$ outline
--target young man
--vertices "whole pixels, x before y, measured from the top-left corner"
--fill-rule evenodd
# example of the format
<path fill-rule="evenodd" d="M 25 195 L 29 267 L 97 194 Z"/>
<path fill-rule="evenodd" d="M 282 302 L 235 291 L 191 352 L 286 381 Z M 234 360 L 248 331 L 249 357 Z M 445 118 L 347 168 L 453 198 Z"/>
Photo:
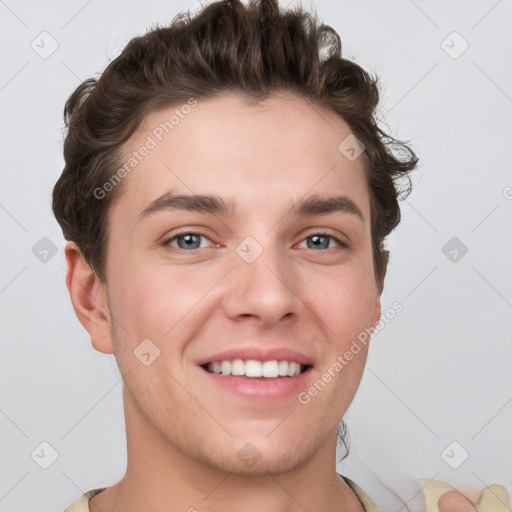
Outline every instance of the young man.
<path fill-rule="evenodd" d="M 65 168 L 54 189 L 53 209 L 66 237 L 67 285 L 74 309 L 97 351 L 114 354 L 124 380 L 123 392 L 129 460 L 124 478 L 111 487 L 91 490 L 65 510 L 69 512 L 214 511 L 376 511 L 374 503 L 353 481 L 336 473 L 338 427 L 356 392 L 365 366 L 368 342 L 356 342 L 379 321 L 387 257 L 384 240 L 400 221 L 396 180 L 407 175 L 418 162 L 411 149 L 380 131 L 373 117 L 378 100 L 377 82 L 353 62 L 343 59 L 338 35 L 303 11 L 282 12 L 274 1 L 253 2 L 247 7 L 235 0 L 213 3 L 193 18 L 179 17 L 169 27 L 159 28 L 132 40 L 98 80 L 88 79 L 72 94 L 66 105 Z M 393 146 L 401 148 L 402 160 L 393 155 Z"/>

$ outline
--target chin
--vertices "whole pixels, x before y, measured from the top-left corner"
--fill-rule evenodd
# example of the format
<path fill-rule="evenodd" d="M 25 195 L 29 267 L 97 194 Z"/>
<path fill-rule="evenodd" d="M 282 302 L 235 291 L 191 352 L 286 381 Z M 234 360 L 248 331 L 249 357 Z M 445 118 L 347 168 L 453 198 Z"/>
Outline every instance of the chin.
<path fill-rule="evenodd" d="M 289 447 L 284 445 L 284 441 L 272 442 L 264 438 L 252 442 L 243 440 L 233 441 L 230 446 L 226 446 L 222 454 L 219 451 L 220 442 L 214 450 L 198 454 L 202 463 L 217 471 L 242 476 L 250 476 L 254 477 L 285 474 L 299 469 L 306 465 L 315 454 L 315 446 L 309 445 L 307 441 L 301 442 L 291 437 L 293 441 Z"/>

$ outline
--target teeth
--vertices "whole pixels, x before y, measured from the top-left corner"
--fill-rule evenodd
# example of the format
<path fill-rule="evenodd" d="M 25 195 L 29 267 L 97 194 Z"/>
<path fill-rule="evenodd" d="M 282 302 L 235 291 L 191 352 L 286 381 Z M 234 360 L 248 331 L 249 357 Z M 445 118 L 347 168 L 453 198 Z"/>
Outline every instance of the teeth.
<path fill-rule="evenodd" d="M 243 376 L 245 371 L 245 368 L 243 360 L 239 359 L 235 359 L 237 360 L 233 360 L 231 367 L 231 375 L 238 376 Z"/>
<path fill-rule="evenodd" d="M 274 360 L 275 361 L 268 361 L 263 363 L 262 368 L 262 373 L 263 377 L 274 378 L 278 377 L 279 373 L 278 372 L 278 362 Z"/>
<path fill-rule="evenodd" d="M 250 377 L 261 377 L 262 375 L 262 366 L 261 362 L 254 360 L 247 360 L 245 364 L 245 376 Z"/>
<path fill-rule="evenodd" d="M 279 361 L 278 366 L 278 375 L 281 376 L 287 376 L 288 374 L 288 365 L 289 367 L 288 361 Z"/>
<path fill-rule="evenodd" d="M 262 362 L 257 360 L 248 360 L 237 359 L 233 360 L 224 360 L 220 362 L 208 363 L 207 370 L 211 373 L 226 375 L 242 376 L 258 378 L 259 377 L 271 378 L 284 377 L 286 376 L 291 377 L 300 375 L 302 367 L 300 363 L 293 361 L 279 360 L 274 360 Z"/>
<path fill-rule="evenodd" d="M 292 361 L 293 362 L 289 362 L 288 372 L 288 376 L 291 376 L 289 377 L 296 375 L 297 365 L 297 363 Z M 299 366 L 299 373 L 300 371 L 300 364 Z"/>
<path fill-rule="evenodd" d="M 221 363 L 221 373 L 224 375 L 231 375 L 232 367 L 232 365 L 230 361 L 224 360 Z"/>

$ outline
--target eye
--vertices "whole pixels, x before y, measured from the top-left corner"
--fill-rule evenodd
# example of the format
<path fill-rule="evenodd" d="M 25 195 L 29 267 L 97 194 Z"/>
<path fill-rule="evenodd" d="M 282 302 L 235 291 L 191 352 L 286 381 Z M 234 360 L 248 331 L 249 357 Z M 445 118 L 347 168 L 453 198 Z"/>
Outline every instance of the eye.
<path fill-rule="evenodd" d="M 333 241 L 339 246 L 346 248 L 348 246 L 337 238 L 333 236 L 328 233 L 315 233 L 305 238 L 303 242 L 306 241 L 307 247 L 305 248 L 317 250 L 333 248 L 330 246 L 330 242 Z"/>
<path fill-rule="evenodd" d="M 211 242 L 209 238 L 204 235 L 197 233 L 190 232 L 177 235 L 165 241 L 164 245 L 179 248 L 177 249 L 192 250 L 206 247 L 201 245 L 201 239 L 207 240 Z M 177 245 L 174 244 L 175 241 Z"/>

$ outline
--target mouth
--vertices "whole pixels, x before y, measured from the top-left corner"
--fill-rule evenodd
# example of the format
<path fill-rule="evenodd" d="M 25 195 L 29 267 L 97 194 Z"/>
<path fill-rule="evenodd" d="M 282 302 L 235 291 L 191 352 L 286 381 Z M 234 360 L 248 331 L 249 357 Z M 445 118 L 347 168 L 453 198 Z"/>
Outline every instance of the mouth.
<path fill-rule="evenodd" d="M 251 379 L 275 380 L 282 378 L 290 378 L 297 377 L 306 372 L 310 369 L 312 365 L 302 364 L 297 361 L 291 360 L 272 360 L 262 361 L 254 359 L 235 359 L 231 360 L 225 359 L 223 360 L 208 362 L 201 365 L 201 368 L 211 374 L 215 374 L 221 376 L 230 376 L 243 377 Z"/>
<path fill-rule="evenodd" d="M 293 400 L 300 391 L 306 389 L 310 380 L 312 380 L 315 360 L 312 356 L 284 346 L 263 347 L 263 342 L 259 345 L 248 345 L 231 348 L 215 354 L 211 354 L 196 362 L 198 369 L 211 387 L 212 393 L 227 392 L 232 396 L 239 396 L 244 403 L 256 401 L 267 403 L 272 401 Z"/>

